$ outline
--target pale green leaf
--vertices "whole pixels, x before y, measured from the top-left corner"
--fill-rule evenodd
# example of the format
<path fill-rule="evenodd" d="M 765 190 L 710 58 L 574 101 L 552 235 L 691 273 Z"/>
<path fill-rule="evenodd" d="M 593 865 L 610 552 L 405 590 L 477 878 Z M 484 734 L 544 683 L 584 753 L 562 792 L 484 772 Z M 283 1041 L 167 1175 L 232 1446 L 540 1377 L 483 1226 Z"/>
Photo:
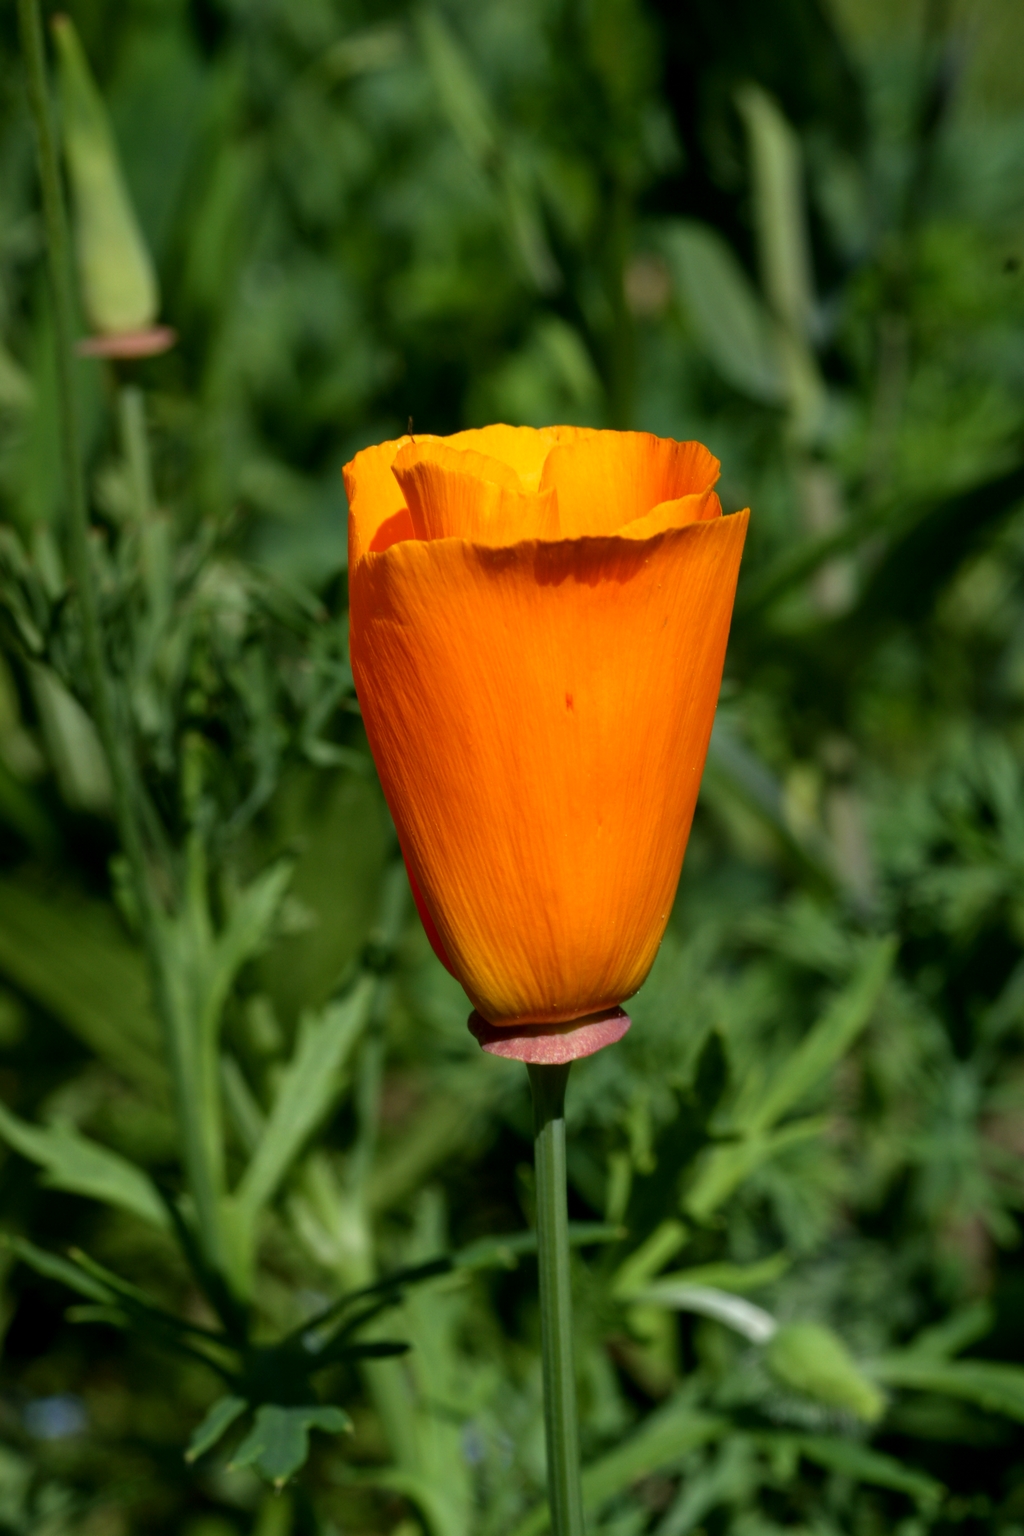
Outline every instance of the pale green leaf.
<path fill-rule="evenodd" d="M 714 1287 L 683 1282 L 673 1277 L 666 1276 L 655 1280 L 633 1293 L 629 1299 L 640 1305 L 652 1305 L 704 1315 L 721 1322 L 754 1343 L 765 1343 L 777 1332 L 778 1324 L 771 1314 L 742 1297 Z"/>
<path fill-rule="evenodd" d="M 258 1144 L 235 1195 L 239 1208 L 251 1218 L 274 1195 L 297 1153 L 330 1109 L 340 1089 L 342 1070 L 367 1020 L 376 985 L 374 978 L 364 977 L 345 1000 L 328 1005 L 318 1016 L 305 1015 L 301 1023 L 295 1052 L 281 1076 L 275 1100 Z"/>
<path fill-rule="evenodd" d="M 293 872 L 292 860 L 281 860 L 271 866 L 249 884 L 234 904 L 227 922 L 214 944 L 203 995 L 203 1023 L 206 1030 L 213 1031 L 218 1025 L 224 1004 L 239 970 L 264 947 Z"/>
<path fill-rule="evenodd" d="M 668 225 L 663 236 L 663 249 L 673 276 L 677 295 L 699 346 L 722 376 L 738 390 L 766 404 L 783 404 L 787 391 L 784 367 L 773 321 L 729 245 L 714 229 L 695 221 L 675 221 Z"/>
<path fill-rule="evenodd" d="M 83 1136 L 70 1125 L 61 1124 L 45 1127 L 33 1126 L 17 1117 L 0 1102 L 0 1135 L 14 1150 L 45 1169 L 45 1182 L 56 1188 L 84 1196 L 127 1211 L 159 1227 L 169 1225 L 166 1209 L 150 1179 L 144 1172 L 113 1151 Z"/>

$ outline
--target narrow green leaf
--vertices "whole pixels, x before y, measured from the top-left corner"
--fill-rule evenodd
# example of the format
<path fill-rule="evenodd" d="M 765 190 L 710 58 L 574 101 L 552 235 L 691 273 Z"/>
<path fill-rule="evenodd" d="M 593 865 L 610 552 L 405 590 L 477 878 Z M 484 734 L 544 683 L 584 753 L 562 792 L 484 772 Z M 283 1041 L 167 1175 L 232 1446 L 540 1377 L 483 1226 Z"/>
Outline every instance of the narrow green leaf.
<path fill-rule="evenodd" d="M 45 1182 L 57 1188 L 85 1196 L 127 1211 L 161 1228 L 168 1227 L 167 1211 L 150 1179 L 144 1172 L 113 1151 L 86 1138 L 69 1125 L 60 1124 L 49 1127 L 33 1126 L 21 1120 L 0 1103 L 0 1135 L 15 1151 L 46 1169 Z"/>
<path fill-rule="evenodd" d="M 250 883 L 236 901 L 225 926 L 214 945 L 204 989 L 202 1014 L 204 1027 L 208 1032 L 217 1028 L 226 999 L 240 968 L 264 947 L 293 872 L 293 861 L 285 859 L 273 864 Z"/>
<path fill-rule="evenodd" d="M 591 1514 L 614 1497 L 624 1492 L 639 1479 L 674 1464 L 690 1451 L 720 1437 L 730 1428 L 726 1420 L 696 1410 L 688 1403 L 672 1402 L 648 1417 L 637 1431 L 608 1454 L 587 1466 L 582 1475 L 584 1509 Z M 550 1516 L 546 1502 L 537 1507 L 515 1529 L 513 1536 L 539 1536 L 550 1528 Z"/>
<path fill-rule="evenodd" d="M 251 1219 L 273 1197 L 299 1151 L 333 1104 L 340 1089 L 341 1072 L 367 1020 L 376 985 L 374 978 L 364 977 L 345 1000 L 327 1006 L 319 1016 L 304 1015 L 294 1055 L 282 1075 L 274 1103 L 255 1152 L 236 1190 L 237 1205 Z"/>
<path fill-rule="evenodd" d="M 186 1461 L 193 1462 L 208 1451 L 219 1441 L 230 1426 L 245 1412 L 249 1405 L 245 1399 L 230 1394 L 217 1399 L 211 1406 L 204 1418 L 192 1433 L 185 1456 Z"/>
<path fill-rule="evenodd" d="M 734 1293 L 743 1293 L 759 1289 L 772 1283 L 790 1268 L 793 1259 L 786 1253 L 780 1252 L 750 1265 L 737 1265 L 726 1262 L 708 1264 L 663 1274 L 657 1277 L 657 1284 L 672 1282 L 716 1287 L 721 1290 Z"/>
<path fill-rule="evenodd" d="M 19 1259 L 45 1278 L 57 1281 L 100 1305 L 109 1305 L 113 1298 L 110 1289 L 83 1271 L 74 1263 L 39 1248 L 25 1239 L 8 1235 L 0 1235 L 0 1241 L 12 1251 Z"/>
<path fill-rule="evenodd" d="M 253 1467 L 269 1482 L 280 1488 L 305 1463 L 309 1452 L 309 1433 L 314 1427 L 333 1434 L 352 1429 L 352 1424 L 347 1414 L 338 1407 L 329 1405 L 305 1405 L 297 1407 L 263 1405 L 257 1410 L 255 1424 L 236 1452 L 231 1464 L 233 1468 Z"/>
<path fill-rule="evenodd" d="M 910 1343 L 907 1353 L 937 1359 L 944 1359 L 959 1353 L 991 1332 L 995 1322 L 995 1311 L 989 1301 L 979 1301 L 956 1312 L 935 1326 L 922 1330 Z"/>
<path fill-rule="evenodd" d="M 452 1266 L 457 1269 L 514 1268 L 520 1257 L 535 1253 L 537 1249 L 537 1235 L 533 1230 L 517 1233 L 479 1239 L 452 1255 Z M 626 1230 L 617 1224 L 599 1223 L 569 1222 L 568 1237 L 570 1246 L 579 1247 L 617 1242 L 626 1236 Z"/>
<path fill-rule="evenodd" d="M 828 1123 L 822 1116 L 794 1121 L 770 1134 L 752 1135 L 738 1142 L 708 1149 L 699 1159 L 693 1183 L 684 1201 L 686 1212 L 699 1222 L 706 1222 L 742 1182 L 772 1157 L 793 1146 L 820 1136 Z"/>
<path fill-rule="evenodd" d="M 971 1402 L 989 1412 L 1001 1414 L 1024 1423 L 1024 1367 L 982 1360 L 948 1361 L 922 1358 L 912 1351 L 871 1361 L 871 1373 L 885 1385 L 941 1394 Z"/>
<path fill-rule="evenodd" d="M 786 400 L 786 379 L 775 326 L 757 291 L 726 241 L 712 227 L 690 220 L 668 223 L 663 238 L 663 249 L 675 282 L 676 293 L 700 348 L 722 376 L 739 391 L 762 403 L 780 405 Z"/>
<path fill-rule="evenodd" d="M 947 1492 L 941 1483 L 895 1459 L 852 1440 L 821 1436 L 795 1436 L 800 1454 L 820 1466 L 848 1477 L 856 1481 L 905 1493 L 922 1503 L 935 1503 Z"/>
<path fill-rule="evenodd" d="M 744 1117 L 737 1129 L 753 1134 L 770 1129 L 819 1083 L 850 1047 L 869 1021 L 894 962 L 897 947 L 894 939 L 884 939 L 873 945 L 851 980 L 809 1032 L 768 1086 L 767 1091 Z"/>
<path fill-rule="evenodd" d="M 24 881 L 0 878 L 0 974 L 62 1023 L 118 1073 L 131 1079 L 162 1104 L 169 1101 L 170 1089 L 158 1027 L 151 1008 L 149 984 L 142 955 L 125 937 L 108 904 L 88 901 L 57 891 L 43 899 Z"/>

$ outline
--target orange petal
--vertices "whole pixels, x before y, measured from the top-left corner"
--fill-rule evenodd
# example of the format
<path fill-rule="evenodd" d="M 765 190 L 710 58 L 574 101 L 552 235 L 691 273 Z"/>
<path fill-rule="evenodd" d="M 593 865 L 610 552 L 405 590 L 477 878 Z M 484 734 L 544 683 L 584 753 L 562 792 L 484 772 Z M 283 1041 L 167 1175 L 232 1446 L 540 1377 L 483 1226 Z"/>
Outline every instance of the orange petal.
<path fill-rule="evenodd" d="M 402 527 L 399 537 L 413 537 L 411 521 L 402 520 L 401 513 L 408 519 L 404 495 L 390 469 L 397 453 L 411 439 L 404 437 L 364 449 L 344 468 L 343 475 L 349 506 L 349 564 L 352 569 L 370 548 L 386 548 L 397 539 L 389 536 Z"/>
<path fill-rule="evenodd" d="M 715 492 L 708 491 L 660 503 L 644 516 L 640 517 L 618 529 L 617 537 L 644 539 L 671 528 L 678 528 L 694 522 L 711 520 L 722 516 L 721 502 Z"/>
<path fill-rule="evenodd" d="M 541 488 L 554 487 L 558 495 L 560 529 L 564 537 L 614 533 L 619 528 L 647 514 L 660 503 L 711 490 L 719 477 L 720 463 L 702 444 L 659 438 L 647 433 L 603 431 L 554 445 L 546 460 L 540 482 Z"/>
<path fill-rule="evenodd" d="M 714 717 L 747 515 L 690 522 L 645 540 L 609 537 L 487 548 L 457 540 L 408 541 L 360 559 L 351 572 L 351 657 L 366 728 L 400 839 L 451 966 L 481 1014 L 494 1023 L 567 1020 L 618 1004 L 641 984 L 652 962 L 672 905 Z"/>
<path fill-rule="evenodd" d="M 526 492 L 515 469 L 503 462 L 469 448 L 456 449 L 440 439 L 417 439 L 404 445 L 393 462 L 392 472 L 404 494 L 416 536 L 421 539 L 457 537 L 488 545 L 507 544 L 526 538 L 558 536 L 557 503 L 554 491 Z"/>
<path fill-rule="evenodd" d="M 560 444 L 571 444 L 595 435 L 595 429 L 559 426 L 536 429 L 529 427 L 513 427 L 503 424 L 496 424 L 463 431 L 443 440 L 456 448 L 468 448 L 502 461 L 516 471 L 524 489 L 538 490 L 545 461 L 552 448 Z"/>

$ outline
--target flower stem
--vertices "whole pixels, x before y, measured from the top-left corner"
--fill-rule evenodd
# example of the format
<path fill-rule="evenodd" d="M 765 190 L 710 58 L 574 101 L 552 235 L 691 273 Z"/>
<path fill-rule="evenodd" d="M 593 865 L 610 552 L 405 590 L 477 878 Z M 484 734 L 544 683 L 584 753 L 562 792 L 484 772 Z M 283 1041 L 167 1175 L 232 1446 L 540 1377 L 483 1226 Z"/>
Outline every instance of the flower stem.
<path fill-rule="evenodd" d="M 564 1105 L 569 1065 L 527 1064 L 533 1096 L 537 1223 L 548 1491 L 553 1536 L 584 1536 L 579 1459 L 579 1443 L 574 1363 L 566 1185 L 566 1155 Z"/>
<path fill-rule="evenodd" d="M 193 1018 L 178 1003 L 162 936 L 163 915 L 154 890 L 143 837 L 141 809 L 142 796 L 130 734 L 108 667 L 89 546 L 89 518 L 74 370 L 75 315 L 71 247 L 49 91 L 39 0 L 19 0 L 19 22 L 31 110 L 36 130 L 44 222 L 53 301 L 59 423 L 67 510 L 68 559 L 78 601 L 90 705 L 109 767 L 118 832 L 130 871 L 157 1011 L 167 1039 L 175 1087 L 177 1114 L 187 1174 L 207 1259 L 224 1273 L 225 1261 L 218 1179 L 197 1106 Z"/>

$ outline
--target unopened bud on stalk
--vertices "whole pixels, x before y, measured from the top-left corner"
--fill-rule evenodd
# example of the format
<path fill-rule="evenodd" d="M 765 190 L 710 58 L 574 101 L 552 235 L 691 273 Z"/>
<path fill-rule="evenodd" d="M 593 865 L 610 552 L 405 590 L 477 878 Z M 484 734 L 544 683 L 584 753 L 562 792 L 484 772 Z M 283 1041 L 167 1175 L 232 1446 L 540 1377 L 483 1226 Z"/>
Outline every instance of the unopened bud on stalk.
<path fill-rule="evenodd" d="M 154 325 L 159 307 L 159 289 L 154 266 L 140 229 L 125 184 L 107 112 L 72 20 L 61 14 L 51 21 L 59 62 L 59 94 L 64 151 L 73 195 L 77 258 L 84 309 L 91 327 L 98 334 L 83 344 L 80 350 L 116 356 L 139 355 L 162 350 L 173 341 L 173 333 Z"/>

